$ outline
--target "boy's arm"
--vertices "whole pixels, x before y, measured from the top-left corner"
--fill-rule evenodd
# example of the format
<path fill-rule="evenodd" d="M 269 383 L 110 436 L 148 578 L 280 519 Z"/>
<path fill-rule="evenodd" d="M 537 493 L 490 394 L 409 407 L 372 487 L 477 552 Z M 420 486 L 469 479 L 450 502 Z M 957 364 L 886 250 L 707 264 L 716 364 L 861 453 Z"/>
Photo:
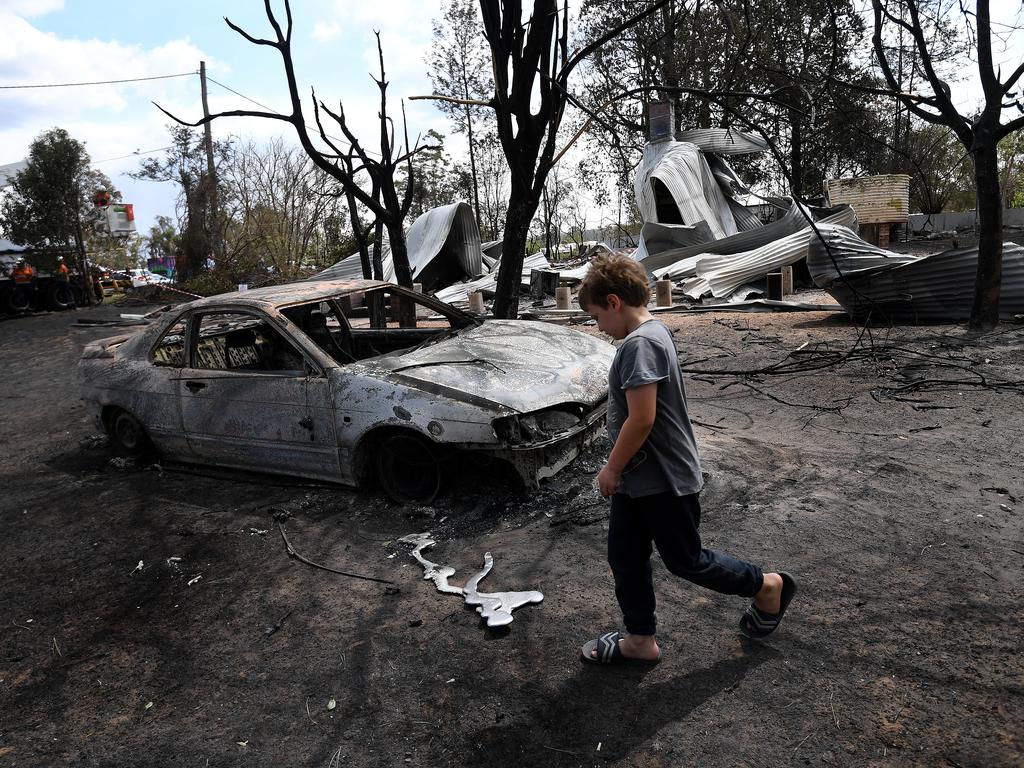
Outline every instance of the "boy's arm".
<path fill-rule="evenodd" d="M 657 410 L 657 381 L 626 390 L 625 394 L 628 408 L 628 415 L 620 431 L 606 464 L 598 475 L 598 484 L 602 496 L 607 497 L 616 492 L 624 468 L 645 442 L 654 424 Z"/>

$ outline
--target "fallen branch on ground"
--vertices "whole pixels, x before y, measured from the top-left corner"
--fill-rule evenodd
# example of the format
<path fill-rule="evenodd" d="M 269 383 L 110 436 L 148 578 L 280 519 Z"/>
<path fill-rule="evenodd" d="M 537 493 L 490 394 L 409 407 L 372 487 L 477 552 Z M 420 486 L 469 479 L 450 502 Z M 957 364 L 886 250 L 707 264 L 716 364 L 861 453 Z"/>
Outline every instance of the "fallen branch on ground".
<path fill-rule="evenodd" d="M 282 524 L 279 521 L 278 525 L 282 538 L 286 546 L 287 554 L 312 567 L 348 577 L 391 585 L 395 585 L 393 581 L 365 575 L 348 572 L 332 568 L 312 561 L 302 555 L 295 550 L 288 539 Z"/>

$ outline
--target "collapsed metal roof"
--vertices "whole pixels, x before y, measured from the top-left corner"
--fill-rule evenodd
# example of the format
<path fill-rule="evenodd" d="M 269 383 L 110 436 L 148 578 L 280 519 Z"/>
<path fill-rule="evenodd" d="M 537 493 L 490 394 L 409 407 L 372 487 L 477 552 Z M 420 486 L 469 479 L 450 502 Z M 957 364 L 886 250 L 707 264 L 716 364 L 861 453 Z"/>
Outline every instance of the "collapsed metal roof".
<path fill-rule="evenodd" d="M 820 237 L 810 241 L 807 258 L 808 268 L 815 283 L 830 293 L 854 319 L 860 321 L 869 319 L 886 322 L 942 322 L 969 320 L 972 310 L 978 261 L 978 247 L 954 249 L 924 256 L 897 254 L 867 243 L 843 226 L 823 224 L 819 228 Z M 1003 248 L 1000 318 L 1006 320 L 1024 312 L 1024 247 L 1004 241 Z"/>
<path fill-rule="evenodd" d="M 695 144 L 669 141 L 646 145 L 641 161 L 637 169 L 634 183 L 638 207 L 644 222 L 693 225 L 704 221 L 715 240 L 740 232 L 728 201 L 701 150 Z"/>
<path fill-rule="evenodd" d="M 757 153 L 762 152 L 768 149 L 768 144 L 766 140 L 759 136 L 729 128 L 719 128 L 717 129 L 695 129 L 677 132 L 675 136 L 676 141 L 694 144 L 703 152 L 723 156 Z"/>
<path fill-rule="evenodd" d="M 684 293 L 694 298 L 710 294 L 717 298 L 727 297 L 742 285 L 807 257 L 809 245 L 817 236 L 808 219 L 802 229 L 755 249 L 739 253 L 723 255 L 708 255 L 697 257 L 694 269 L 694 277 L 684 282 Z M 840 206 L 820 218 L 809 212 L 810 216 L 826 224 L 841 225 L 845 227 L 856 226 L 857 220 L 851 206 Z"/>
<path fill-rule="evenodd" d="M 645 222 L 641 231 L 641 242 L 634 255 L 656 279 L 683 280 L 683 292 L 695 300 L 707 295 L 725 299 L 744 284 L 806 257 L 809 242 L 814 236 L 812 222 L 821 221 L 855 227 L 858 218 L 849 205 L 828 209 L 812 209 L 789 200 L 784 201 L 785 214 L 765 226 L 754 212 L 735 198 L 749 191 L 721 155 L 764 151 L 767 145 L 761 138 L 725 129 L 687 131 L 677 135 L 678 140 L 648 144 L 635 179 L 637 202 Z"/>
<path fill-rule="evenodd" d="M 664 279 L 679 279 L 693 273 L 682 271 L 689 268 L 681 263 L 686 259 L 704 254 L 723 254 L 738 253 L 758 248 L 807 226 L 806 209 L 803 214 L 798 207 L 788 200 L 786 213 L 774 222 L 720 239 L 700 241 L 701 222 L 693 226 L 698 231 L 691 234 L 685 233 L 681 225 L 666 225 L 645 223 L 641 231 L 641 243 L 635 255 L 654 276 Z M 662 244 L 668 245 L 677 241 L 677 246 L 662 248 Z M 650 234 L 654 237 L 651 243 L 647 239 Z"/>
<path fill-rule="evenodd" d="M 471 206 L 462 201 L 429 210 L 416 219 L 408 233 L 407 240 L 410 267 L 414 281 L 422 283 L 425 291 L 431 291 L 467 277 L 474 278 L 483 274 L 482 247 L 479 230 Z"/>
<path fill-rule="evenodd" d="M 774 221 L 764 225 L 754 209 L 741 202 L 750 192 L 723 157 L 765 150 L 767 143 L 759 137 L 728 129 L 704 129 L 679 133 L 674 140 L 647 144 L 633 184 L 643 222 L 639 246 L 633 254 L 653 278 L 681 281 L 683 293 L 692 298 L 745 299 L 751 290 L 747 284 L 783 267 L 807 259 L 815 283 L 829 291 L 854 318 L 883 317 L 893 322 L 966 319 L 970 316 L 978 249 L 961 249 L 927 257 L 904 256 L 871 246 L 855 234 L 859 219 L 850 204 L 819 209 L 776 197 L 767 202 L 785 212 Z M 444 302 L 465 306 L 470 292 L 495 293 L 501 241 L 482 244 L 471 207 L 462 201 L 425 212 L 413 223 L 408 235 L 410 265 L 414 279 Z M 1004 245 L 1002 317 L 1024 313 L 1024 248 L 1008 243 Z M 313 278 L 361 278 L 361 265 L 357 254 L 339 262 Z M 532 270 L 552 268 L 545 255 L 538 253 L 523 259 L 521 278 L 527 284 Z M 391 252 L 383 243 L 384 279 L 395 280 Z M 590 266 L 588 262 L 562 273 L 563 278 L 583 279 Z"/>
<path fill-rule="evenodd" d="M 497 262 L 491 272 L 475 280 L 456 283 L 436 292 L 436 298 L 460 307 L 468 306 L 468 294 L 474 292 L 481 292 L 485 295 L 492 295 L 496 289 L 497 281 Z M 521 281 L 529 284 L 530 274 L 533 270 L 550 269 L 551 265 L 543 253 L 537 253 L 526 257 L 523 262 L 521 277 Z"/>
<path fill-rule="evenodd" d="M 414 281 L 424 283 L 424 290 L 431 291 L 461 279 L 477 277 L 484 273 L 482 249 L 479 232 L 471 207 L 465 202 L 458 202 L 428 210 L 415 220 L 407 235 L 408 260 Z M 310 278 L 314 280 L 333 279 L 358 279 L 363 277 L 362 266 L 359 254 L 355 252 Z M 386 231 L 382 235 L 382 259 L 383 279 L 392 283 L 395 279 L 394 263 Z"/>

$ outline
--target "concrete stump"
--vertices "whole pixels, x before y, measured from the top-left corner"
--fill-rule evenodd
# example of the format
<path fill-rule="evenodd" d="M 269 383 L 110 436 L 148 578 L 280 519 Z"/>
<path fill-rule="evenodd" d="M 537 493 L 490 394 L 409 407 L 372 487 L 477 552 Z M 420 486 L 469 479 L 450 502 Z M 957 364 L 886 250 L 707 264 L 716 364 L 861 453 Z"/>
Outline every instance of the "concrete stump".
<path fill-rule="evenodd" d="M 794 293 L 793 276 L 793 266 L 785 266 L 781 268 L 782 282 L 782 295 L 785 296 L 790 295 Z"/>
<path fill-rule="evenodd" d="M 673 303 L 672 294 L 673 282 L 670 280 L 660 280 L 656 282 L 656 303 L 658 307 L 671 307 Z"/>
<path fill-rule="evenodd" d="M 557 310 L 567 310 L 571 308 L 571 289 L 567 287 L 558 287 L 555 292 Z"/>

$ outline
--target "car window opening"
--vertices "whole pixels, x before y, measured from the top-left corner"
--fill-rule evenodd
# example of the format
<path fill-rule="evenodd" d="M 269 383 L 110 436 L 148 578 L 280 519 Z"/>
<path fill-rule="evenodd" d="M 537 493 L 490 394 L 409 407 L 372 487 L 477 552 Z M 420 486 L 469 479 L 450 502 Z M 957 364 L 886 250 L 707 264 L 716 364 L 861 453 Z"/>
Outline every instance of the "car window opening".
<path fill-rule="evenodd" d="M 186 318 L 181 318 L 173 324 L 163 335 L 153 349 L 152 360 L 155 365 L 173 367 L 182 367 L 184 363 L 186 324 Z"/>
<path fill-rule="evenodd" d="M 200 369 L 261 372 L 288 372 L 302 375 L 305 367 L 304 357 L 283 336 L 264 319 L 251 315 L 239 313 L 215 313 L 200 316 L 196 345 L 193 351 L 193 367 Z"/>
<path fill-rule="evenodd" d="M 281 312 L 322 350 L 338 363 L 344 364 L 392 353 L 413 350 L 446 338 L 459 329 L 475 324 L 474 319 L 457 312 L 444 312 L 436 306 L 419 301 L 406 293 L 385 287 L 346 295 L 335 299 L 288 307 Z"/>

